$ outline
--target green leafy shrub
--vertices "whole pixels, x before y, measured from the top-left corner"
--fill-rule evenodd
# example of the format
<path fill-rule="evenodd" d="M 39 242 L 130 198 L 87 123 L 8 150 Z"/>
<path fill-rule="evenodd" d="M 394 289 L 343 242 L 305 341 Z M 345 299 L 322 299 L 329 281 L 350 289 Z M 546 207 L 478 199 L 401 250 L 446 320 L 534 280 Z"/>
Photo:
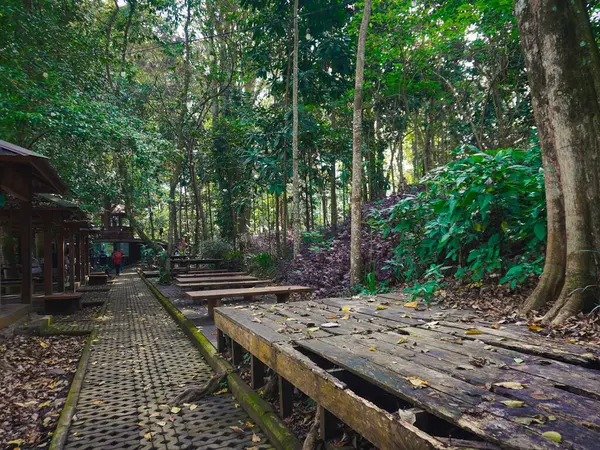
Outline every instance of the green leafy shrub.
<path fill-rule="evenodd" d="M 314 230 L 312 231 L 305 231 L 301 233 L 302 238 L 305 243 L 312 244 L 310 248 L 311 250 L 316 251 L 326 248 L 330 248 L 334 238 L 333 236 L 327 240 L 321 230 Z"/>
<path fill-rule="evenodd" d="M 259 252 L 261 253 L 249 254 L 247 260 L 247 267 L 250 272 L 262 276 L 269 277 L 273 277 L 276 272 L 276 259 L 270 253 L 266 252 Z"/>
<path fill-rule="evenodd" d="M 430 267 L 444 264 L 457 277 L 472 281 L 480 281 L 487 277 L 495 277 L 513 287 L 531 275 L 541 273 L 543 261 L 542 255 L 546 237 L 546 222 L 544 184 L 539 147 L 534 147 L 526 151 L 507 149 L 482 152 L 473 147 L 464 146 L 454 152 L 454 161 L 433 171 L 423 180 L 426 191 L 403 199 L 388 210 L 374 210 L 369 218 L 370 224 L 388 237 L 392 237 L 397 244 L 388 263 L 396 278 L 410 283 L 420 279 Z M 428 296 L 433 295 L 436 277 L 431 274 L 428 287 L 420 286 L 421 294 Z"/>
<path fill-rule="evenodd" d="M 213 239 L 200 242 L 199 250 L 201 258 L 212 259 L 225 259 L 226 255 L 233 251 L 233 246 L 227 241 L 219 239 Z"/>

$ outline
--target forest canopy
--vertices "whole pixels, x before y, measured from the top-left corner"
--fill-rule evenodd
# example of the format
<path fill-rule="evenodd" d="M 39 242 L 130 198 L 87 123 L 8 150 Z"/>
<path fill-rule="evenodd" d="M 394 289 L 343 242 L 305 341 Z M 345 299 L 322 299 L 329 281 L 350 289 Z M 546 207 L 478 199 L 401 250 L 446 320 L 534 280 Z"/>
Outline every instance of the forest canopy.
<path fill-rule="evenodd" d="M 370 9 L 364 52 L 364 86 L 361 94 L 359 164 L 353 166 L 353 133 L 358 41 L 366 3 L 338 0 L 200 0 L 4 0 L 0 5 L 0 138 L 49 156 L 82 208 L 97 215 L 108 204 L 123 204 L 140 236 L 149 241 L 165 241 L 172 252 L 183 238 L 194 255 L 221 239 L 230 250 L 244 251 L 260 236 L 268 236 L 275 259 L 291 256 L 294 218 L 307 241 L 327 227 L 336 227 L 351 216 L 350 199 L 354 193 L 362 203 L 376 202 L 413 184 L 427 187 L 423 193 L 401 200 L 386 215 L 362 217 L 381 233 L 402 233 L 401 245 L 389 261 L 400 280 L 415 281 L 435 265 L 476 281 L 489 277 L 513 287 L 542 273 L 547 234 L 544 184 L 546 149 L 561 146 L 548 138 L 548 127 L 539 127 L 542 105 L 531 97 L 546 88 L 530 77 L 537 63 L 526 46 L 536 13 L 510 0 L 374 0 Z M 580 31 L 572 36 L 573 54 L 590 50 L 593 62 L 598 48 L 593 34 L 600 23 L 596 2 L 577 2 L 576 7 L 587 12 L 582 22 L 564 22 Z M 594 255 L 581 262 L 590 266 L 590 273 L 569 286 L 569 291 L 597 283 Z M 544 296 L 555 299 L 565 275 Z M 360 190 L 351 188 L 351 178 L 360 171 Z M 576 13 L 566 6 L 558 11 L 564 19 Z M 540 35 L 561 29 L 548 22 Z M 586 250 L 598 250 L 590 237 Z M 540 309 L 539 301 L 528 308 Z"/>

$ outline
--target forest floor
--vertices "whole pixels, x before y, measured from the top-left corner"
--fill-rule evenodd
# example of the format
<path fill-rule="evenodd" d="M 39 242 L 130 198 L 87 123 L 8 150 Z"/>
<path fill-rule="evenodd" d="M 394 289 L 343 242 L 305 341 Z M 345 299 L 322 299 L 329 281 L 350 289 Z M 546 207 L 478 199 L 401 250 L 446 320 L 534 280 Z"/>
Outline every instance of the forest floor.
<path fill-rule="evenodd" d="M 17 447 L 24 449 L 47 447 L 65 401 L 73 378 L 76 371 L 84 343 L 85 337 L 11 335 L 10 330 L 2 330 L 4 334 L 0 338 L 0 371 L 2 375 L 2 384 L 0 388 L 0 448 L 13 449 Z"/>

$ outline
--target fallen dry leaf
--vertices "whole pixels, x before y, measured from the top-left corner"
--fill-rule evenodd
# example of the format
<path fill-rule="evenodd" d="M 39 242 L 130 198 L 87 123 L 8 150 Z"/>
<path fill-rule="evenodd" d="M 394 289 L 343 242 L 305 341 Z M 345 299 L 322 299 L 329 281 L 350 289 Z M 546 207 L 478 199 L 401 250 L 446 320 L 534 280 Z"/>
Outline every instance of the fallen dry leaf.
<path fill-rule="evenodd" d="M 465 330 L 465 335 L 479 335 L 484 334 L 483 332 L 477 329 L 470 329 L 466 331 Z"/>
<path fill-rule="evenodd" d="M 181 408 L 177 407 L 172 407 L 171 409 L 171 413 L 176 414 L 180 412 L 181 410 Z"/>
<path fill-rule="evenodd" d="M 410 376 L 406 378 L 412 385 L 415 389 L 420 389 L 425 388 L 428 386 L 428 382 L 419 378 L 420 377 L 414 376 Z"/>
<path fill-rule="evenodd" d="M 560 443 L 562 439 L 562 437 L 560 433 L 553 431 L 548 431 L 543 433 L 542 432 L 542 436 L 555 442 Z"/>
<path fill-rule="evenodd" d="M 510 400 L 500 402 L 507 406 L 511 408 L 516 408 L 521 407 L 524 405 L 524 401 Z"/>
<path fill-rule="evenodd" d="M 257 435 L 253 433 L 252 440 L 252 442 L 257 443 L 255 442 L 260 442 L 261 440 L 261 438 Z"/>
<path fill-rule="evenodd" d="M 417 300 L 412 302 L 410 302 L 404 303 L 404 307 L 411 308 L 416 308 L 418 304 Z"/>
<path fill-rule="evenodd" d="M 244 433 L 244 430 L 237 426 L 230 426 L 230 430 L 231 429 L 236 432 L 240 433 Z"/>
<path fill-rule="evenodd" d="M 493 385 L 503 387 L 508 389 L 519 390 L 526 388 L 527 388 L 527 385 L 524 385 L 518 382 L 507 381 L 505 382 L 498 382 Z"/>
<path fill-rule="evenodd" d="M 388 307 L 383 305 L 378 305 L 376 308 L 376 310 L 383 310 L 388 309 Z"/>
<path fill-rule="evenodd" d="M 532 325 L 528 326 L 528 328 L 530 331 L 537 332 L 543 330 L 543 327 L 536 325 Z"/>

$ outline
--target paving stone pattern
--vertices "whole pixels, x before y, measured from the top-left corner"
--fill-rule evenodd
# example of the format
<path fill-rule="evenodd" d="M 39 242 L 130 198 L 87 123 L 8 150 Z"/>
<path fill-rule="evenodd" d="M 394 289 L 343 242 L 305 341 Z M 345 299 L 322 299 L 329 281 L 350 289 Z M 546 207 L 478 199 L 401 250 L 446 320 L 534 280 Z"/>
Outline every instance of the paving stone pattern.
<path fill-rule="evenodd" d="M 213 374 L 210 367 L 136 273 L 124 273 L 114 284 L 109 294 L 105 320 L 98 324 L 97 338 L 93 343 L 87 371 L 77 407 L 77 412 L 69 432 L 65 449 L 247 449 L 273 449 L 257 426 L 251 427 L 246 424 L 252 421 L 229 393 L 207 397 L 193 406 L 177 405 L 182 411 L 172 410 L 173 405 L 167 405 L 167 401 L 187 385 L 206 382 Z M 253 434 L 259 437 L 259 442 L 252 442 Z M 241 433 L 230 427 L 239 427 L 245 431 Z"/>

